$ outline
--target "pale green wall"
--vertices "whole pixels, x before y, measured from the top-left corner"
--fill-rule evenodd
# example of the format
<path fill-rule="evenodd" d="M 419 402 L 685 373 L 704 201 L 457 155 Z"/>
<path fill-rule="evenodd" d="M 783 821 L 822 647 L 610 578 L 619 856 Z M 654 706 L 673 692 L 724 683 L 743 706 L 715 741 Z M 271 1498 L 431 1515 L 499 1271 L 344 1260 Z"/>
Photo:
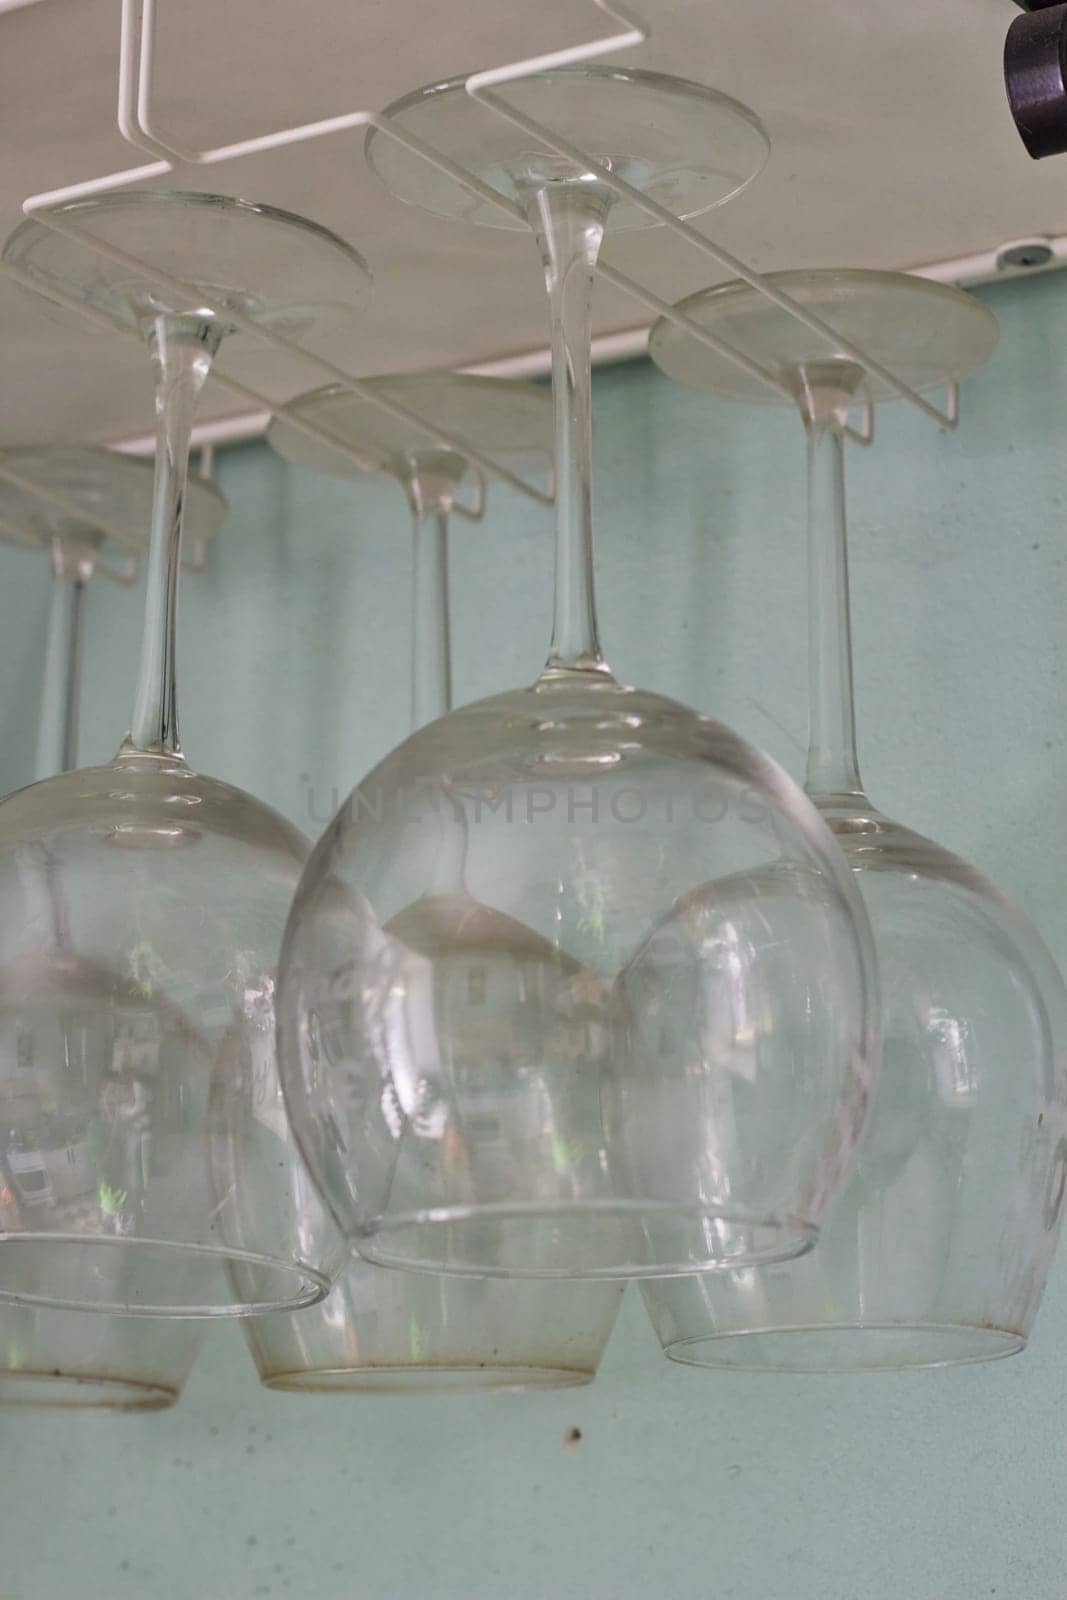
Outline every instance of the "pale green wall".
<path fill-rule="evenodd" d="M 646 1600 L 1061 1600 L 1067 1592 L 1067 1264 L 1060 1262 L 1030 1352 L 998 1367 L 895 1378 L 719 1378 L 668 1366 L 632 1292 L 598 1384 L 562 1397 L 314 1400 L 261 1392 L 235 1327 L 216 1330 L 183 1404 L 172 1414 L 135 1421 L 0 1416 L 0 1595 L 6 1600 L 284 1600 Z M 851 459 L 859 715 L 867 785 L 882 807 L 960 851 L 1021 897 L 1066 964 L 1067 460 L 1067 274 L 989 292 L 1003 325 L 1003 347 L 985 375 L 965 386 L 961 435 L 944 437 L 900 406 L 882 411 L 878 449 Z M 389 484 L 321 482 L 252 447 L 220 456 L 217 476 L 234 509 L 205 575 L 187 583 L 182 635 L 184 740 L 194 762 L 267 798 L 309 829 L 308 788 L 323 819 L 332 785 L 344 789 L 406 731 L 408 544 L 404 504 Z M 600 602 L 605 644 L 620 675 L 715 711 L 799 771 L 805 723 L 801 435 L 793 417 L 728 408 L 676 389 L 638 363 L 597 377 Z M 545 653 L 551 558 L 546 515 L 499 491 L 484 529 L 456 528 L 453 568 L 457 696 L 465 699 L 531 678 Z M 0 784 L 29 779 L 46 588 L 42 562 L 28 553 L 0 551 Z M 99 586 L 91 597 L 83 758 L 105 758 L 124 729 L 138 629 L 138 597 Z M 562 1449 L 569 1425 L 584 1434 L 577 1449 Z"/>

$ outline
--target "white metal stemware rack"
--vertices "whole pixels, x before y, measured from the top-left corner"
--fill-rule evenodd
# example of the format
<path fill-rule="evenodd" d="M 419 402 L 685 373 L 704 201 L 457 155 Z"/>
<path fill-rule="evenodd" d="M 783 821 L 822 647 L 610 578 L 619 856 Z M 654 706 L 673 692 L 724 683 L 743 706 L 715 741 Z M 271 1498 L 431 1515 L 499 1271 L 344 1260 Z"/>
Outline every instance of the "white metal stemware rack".
<path fill-rule="evenodd" d="M 158 0 L 122 0 L 119 52 L 117 126 L 127 144 L 153 157 L 149 163 L 31 196 L 23 202 L 23 214 L 176 294 L 191 295 L 216 313 L 221 309 L 203 290 L 105 242 L 55 208 L 163 177 L 179 166 L 214 166 L 247 156 L 348 131 L 371 128 L 396 141 L 483 200 L 520 218 L 521 208 L 428 143 L 399 128 L 374 110 L 359 110 L 266 133 L 234 143 L 201 150 L 181 148 L 159 133 L 153 115 Z M 466 79 L 466 92 L 492 112 L 517 126 L 553 153 L 576 163 L 690 247 L 755 290 L 849 358 L 940 427 L 954 430 L 959 418 L 958 385 L 948 385 L 946 406 L 938 407 L 863 349 L 714 241 L 629 184 L 588 153 L 510 105 L 500 89 L 515 80 L 554 68 L 583 63 L 646 43 L 651 33 L 647 22 L 617 0 L 589 0 L 620 29 L 602 38 L 477 72 Z M 436 443 L 465 457 L 479 474 L 502 481 L 536 501 L 550 505 L 554 495 L 521 476 L 462 437 L 387 396 L 341 366 L 227 307 L 226 321 L 290 357 L 300 358 L 343 389 L 421 430 Z M 599 277 L 788 398 L 793 398 L 777 374 L 686 316 L 644 284 L 602 261 Z M 285 417 L 297 429 L 322 440 L 361 467 L 366 459 L 341 436 L 217 369 L 212 380 L 255 410 Z M 140 335 L 117 318 L 57 291 L 48 297 L 96 325 L 137 341 Z M 860 424 L 846 429 L 853 441 L 868 446 L 874 438 L 874 406 L 862 399 Z M 61 505 L 66 497 L 22 479 L 21 486 Z M 24 272 L 5 262 L 5 273 L 39 293 L 39 286 Z M 20 478 L 0 454 L 0 476 L 20 484 Z M 455 508 L 471 518 L 481 514 L 480 487 L 473 506 Z M 117 532 L 100 521 L 103 532 Z"/>

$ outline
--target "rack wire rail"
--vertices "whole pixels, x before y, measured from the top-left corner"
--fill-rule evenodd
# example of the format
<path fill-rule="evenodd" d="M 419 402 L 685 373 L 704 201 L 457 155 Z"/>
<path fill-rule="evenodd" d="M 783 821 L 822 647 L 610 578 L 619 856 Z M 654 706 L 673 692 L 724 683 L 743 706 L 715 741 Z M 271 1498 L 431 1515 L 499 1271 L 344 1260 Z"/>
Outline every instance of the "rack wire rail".
<path fill-rule="evenodd" d="M 28 197 L 23 213 L 131 271 L 142 273 L 173 294 L 192 295 L 218 315 L 220 308 L 205 291 L 99 239 L 83 226 L 57 213 L 57 207 L 164 176 L 179 166 L 215 166 L 238 158 L 357 129 L 371 129 L 396 141 L 484 201 L 517 216 L 521 208 L 428 143 L 395 126 L 375 110 L 359 110 L 266 133 L 233 143 L 194 151 L 166 141 L 153 118 L 158 0 L 122 0 L 119 54 L 117 126 L 126 143 L 155 158 L 149 163 Z M 620 30 L 600 38 L 474 73 L 465 81 L 466 92 L 493 113 L 514 124 L 552 152 L 579 165 L 690 247 L 764 296 L 767 301 L 808 328 L 942 428 L 956 429 L 959 418 L 959 385 L 949 384 L 943 410 L 829 324 L 717 243 L 620 178 L 584 150 L 513 107 L 499 91 L 510 82 L 554 68 L 582 63 L 647 43 L 651 30 L 646 21 L 619 0 L 590 0 Z M 308 363 L 349 393 L 425 433 L 432 441 L 465 457 L 478 474 L 498 480 L 544 505 L 555 497 L 456 434 L 380 392 L 343 367 L 227 307 L 226 321 L 287 355 Z M 641 282 L 602 261 L 598 276 L 788 399 L 793 395 L 776 373 L 676 309 Z M 324 424 L 307 422 L 288 402 L 278 402 L 216 369 L 212 380 L 253 408 L 284 418 L 297 429 L 323 441 L 359 467 L 368 465 L 367 458 Z M 116 318 L 58 291 L 47 296 L 96 325 L 138 340 L 139 335 Z M 874 436 L 874 408 L 868 399 L 861 401 L 861 423 L 844 430 L 856 443 L 870 446 Z M 42 290 L 29 275 L 5 262 L 3 271 L 39 294 Z M 463 515 L 479 516 L 482 502 L 480 487 L 473 507 L 456 507 Z"/>

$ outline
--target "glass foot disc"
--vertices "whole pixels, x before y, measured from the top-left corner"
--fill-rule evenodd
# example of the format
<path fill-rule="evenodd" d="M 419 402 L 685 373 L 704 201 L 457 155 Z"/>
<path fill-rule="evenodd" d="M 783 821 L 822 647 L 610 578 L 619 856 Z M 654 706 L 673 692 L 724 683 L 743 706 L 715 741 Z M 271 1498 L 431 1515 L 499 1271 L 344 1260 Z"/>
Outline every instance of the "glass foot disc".
<path fill-rule="evenodd" d="M 859 269 L 824 269 L 768 273 L 767 280 L 810 309 L 917 391 L 933 391 L 984 366 L 998 342 L 996 316 L 981 302 L 963 290 L 908 274 Z M 788 383 L 795 382 L 800 368 L 851 359 L 746 284 L 734 281 L 681 300 L 677 309 L 778 374 Z M 663 317 L 653 326 L 649 348 L 651 358 L 668 376 L 692 388 L 751 403 L 782 403 L 784 396 Z M 874 375 L 867 375 L 866 392 L 872 402 L 896 397 L 896 392 Z"/>
<path fill-rule="evenodd" d="M 443 372 L 372 378 L 369 386 L 521 472 L 550 468 L 553 450 L 553 416 L 550 390 L 545 387 L 508 380 L 454 373 Z M 411 458 L 419 452 L 442 449 L 425 431 L 383 410 L 336 384 L 309 392 L 294 402 L 298 414 L 305 422 L 324 426 L 366 456 L 365 469 L 332 447 L 327 440 L 313 438 L 283 417 L 275 418 L 268 432 L 268 441 L 280 455 L 299 466 L 336 476 L 358 476 L 362 470 L 386 472 L 405 480 L 411 476 Z"/>
<path fill-rule="evenodd" d="M 105 243 L 199 289 L 204 298 L 297 339 L 302 331 L 343 321 L 364 298 L 371 276 L 360 254 L 330 230 L 292 213 L 226 196 L 176 191 L 120 191 L 55 207 L 54 216 L 75 223 Z M 12 232 L 3 250 L 4 261 L 26 273 L 43 296 L 64 294 L 135 327 L 160 314 L 214 320 L 214 313 L 195 298 L 186 297 L 33 218 Z"/>
<path fill-rule="evenodd" d="M 555 69 L 500 86 L 498 92 L 508 105 L 575 144 L 680 218 L 695 216 L 729 200 L 747 186 L 763 168 L 770 150 L 769 138 L 755 114 L 728 96 L 687 80 L 639 70 L 587 65 Z M 508 200 L 517 201 L 521 181 L 581 179 L 581 171 L 467 93 L 463 76 L 417 90 L 388 107 L 382 116 L 474 174 Z M 438 216 L 484 226 L 523 230 L 526 221 L 474 194 L 381 130 L 371 129 L 365 145 L 368 162 L 385 185 L 400 198 Z M 610 211 L 611 228 L 648 227 L 657 223 L 633 204 L 620 197 Z"/>
<path fill-rule="evenodd" d="M 0 541 L 49 547 L 54 539 L 87 542 L 99 551 L 120 554 L 142 553 L 147 546 L 152 502 L 154 472 L 149 462 L 98 447 L 20 447 L 0 454 L 0 467 L 9 466 L 19 477 L 84 508 L 84 517 L 78 518 L 52 500 L 35 495 L 33 491 L 0 476 Z M 225 519 L 227 504 L 221 493 L 205 479 L 191 477 L 185 502 L 185 528 L 188 539 L 200 545 L 214 537 Z M 124 534 L 120 545 L 95 526 L 93 518 L 100 518 Z"/>

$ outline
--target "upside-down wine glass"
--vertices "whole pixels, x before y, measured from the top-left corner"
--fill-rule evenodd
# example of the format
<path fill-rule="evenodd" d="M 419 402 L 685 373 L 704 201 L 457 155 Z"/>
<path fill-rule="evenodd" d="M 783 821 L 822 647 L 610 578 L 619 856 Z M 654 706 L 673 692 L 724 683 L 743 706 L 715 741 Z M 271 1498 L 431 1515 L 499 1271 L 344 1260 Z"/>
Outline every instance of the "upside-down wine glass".
<path fill-rule="evenodd" d="M 109 450 L 53 446 L 6 451 L 0 461 L 18 481 L 0 476 L 0 538 L 46 551 L 52 576 L 36 777 L 38 782 L 76 765 L 82 646 L 81 610 L 88 581 L 102 575 L 123 586 L 133 582 L 146 540 L 153 476 L 151 465 Z M 165 1409 L 177 1402 L 202 1344 L 201 1326 L 189 1320 L 170 1319 L 157 1321 L 6 1304 L 0 1306 L 0 1407 L 139 1413 Z M 51 1185 L 50 1165 L 56 1152 L 23 1152 L 14 1167 L 0 1174 L 0 1214 L 14 1193 L 39 1198 Z M 210 484 L 193 479 L 184 514 L 192 544 L 203 546 L 216 534 L 225 513 L 225 500 Z M 18 1035 L 4 1044 L 27 1071 L 26 1041 Z"/>
<path fill-rule="evenodd" d="M 314 1177 L 343 1229 L 370 1261 L 436 1272 L 529 1277 L 630 1277 L 791 1256 L 812 1244 L 822 1195 L 834 1186 L 862 1122 L 871 1071 L 871 974 L 863 909 L 829 833 L 798 789 L 763 756 L 703 715 L 615 681 L 599 649 L 593 600 L 590 504 L 590 298 L 604 225 L 646 220 L 586 170 L 548 154 L 470 98 L 458 80 L 414 93 L 385 113 L 394 126 L 426 140 L 520 206 L 498 212 L 381 132 L 368 139 L 369 162 L 395 194 L 446 216 L 533 229 L 543 263 L 552 320 L 557 496 L 556 614 L 549 660 L 534 685 L 457 710 L 410 737 L 353 792 L 309 862 L 287 929 L 279 980 L 280 1065 L 293 1124 Z M 763 163 L 768 145 L 758 122 L 736 103 L 700 86 L 643 73 L 590 68 L 544 73 L 509 86 L 508 94 L 683 216 L 708 208 L 742 189 Z M 666 1070 L 635 1029 L 619 1029 L 610 985 L 657 915 L 695 882 L 752 871 L 779 859 L 794 866 L 793 890 L 765 908 L 761 942 L 729 943 L 735 912 L 693 960 L 693 979 L 727 991 L 734 1018 L 679 1071 Z M 434 894 L 443 862 L 460 860 L 466 893 L 493 918 L 435 946 L 408 935 Z M 769 988 L 769 947 L 786 943 L 795 960 L 789 988 Z M 500 916 L 527 931 L 527 943 L 493 939 Z M 465 988 L 453 979 L 476 959 L 483 975 Z"/>
<path fill-rule="evenodd" d="M 730 284 L 684 300 L 686 314 L 772 367 L 792 391 L 807 431 L 809 472 L 810 743 L 806 788 L 839 840 L 867 904 L 877 949 L 883 996 L 883 1065 L 855 1166 L 813 1253 L 802 1262 L 646 1288 L 646 1302 L 668 1355 L 695 1365 L 773 1370 L 876 1370 L 975 1362 L 1012 1354 L 1024 1346 L 1040 1299 L 1058 1231 L 1067 1169 L 1067 993 L 1041 938 L 1020 912 L 976 870 L 943 848 L 879 814 L 865 795 L 856 756 L 847 569 L 843 430 L 856 398 L 890 399 L 892 390 L 740 284 Z M 773 281 L 918 391 L 940 387 L 982 366 L 996 345 L 997 322 L 974 296 L 917 277 L 873 271 L 827 270 L 776 274 Z M 650 353 L 664 372 L 690 386 L 754 403 L 774 396 L 661 321 L 653 331 Z"/>
<path fill-rule="evenodd" d="M 0 802 L 0 968 L 23 977 L 0 992 L 0 1020 L 31 1038 L 33 1070 L 0 1081 L 0 1149 L 62 1151 L 62 1176 L 42 1203 L 19 1206 L 0 1231 L 0 1298 L 73 1308 L 168 1316 L 238 1315 L 313 1304 L 328 1291 L 340 1261 L 307 1259 L 276 1129 L 249 1099 L 219 1091 L 219 1055 L 234 1028 L 258 1028 L 271 997 L 281 929 L 307 846 L 277 813 L 241 791 L 191 771 L 180 751 L 176 715 L 175 652 L 177 585 L 191 426 L 199 393 L 232 313 L 296 333 L 358 300 L 367 274 L 360 258 L 333 234 L 290 214 L 228 198 L 201 194 L 119 192 L 61 208 L 58 214 L 124 254 L 121 264 L 33 220 L 10 237 L 4 255 L 45 294 L 79 298 L 142 331 L 157 380 L 158 439 L 143 648 L 131 730 L 111 764 L 48 780 Z M 242 1151 L 244 1168 L 259 1174 L 256 1218 L 239 1217 L 233 1194 L 213 1192 L 211 1144 L 219 1138 Z M 58 985 L 49 925 L 61 908 L 69 949 L 98 972 L 97 983 L 71 994 Z M 134 258 L 181 277 L 191 293 L 134 268 Z"/>
<path fill-rule="evenodd" d="M 570 1387 L 593 1380 L 616 1317 L 623 1285 L 614 1283 L 515 1282 L 390 1271 L 353 1256 L 326 1302 L 302 1312 L 245 1320 L 243 1328 L 262 1380 L 270 1387 L 295 1391 L 363 1392 Z M 368 402 L 333 387 L 312 392 L 293 404 L 304 421 L 323 423 L 360 453 L 367 467 L 395 476 L 404 489 L 413 517 L 412 722 L 415 729 L 451 710 L 448 580 L 449 521 L 470 471 L 463 455 L 442 451 L 409 424 L 397 421 Z M 535 472 L 552 460 L 552 406 L 547 388 L 463 374 L 431 373 L 369 380 L 372 385 L 517 471 Z M 431 902 L 411 911 L 403 938 L 418 962 L 428 945 L 448 945 L 453 951 L 453 983 L 477 983 L 486 977 L 477 946 L 486 938 L 515 943 L 515 925 L 475 902 L 463 886 L 461 861 L 442 862 L 442 880 Z M 359 475 L 360 466 L 279 418 L 267 436 L 278 453 L 300 465 L 343 476 Z M 479 930 L 472 961 L 461 974 L 463 927 Z M 294 1183 L 307 1185 L 302 1166 L 295 1165 Z M 484 511 L 484 493 L 475 497 L 475 510 Z M 528 947 L 533 937 L 528 930 L 518 930 Z M 455 879 L 443 880 L 449 864 Z"/>

